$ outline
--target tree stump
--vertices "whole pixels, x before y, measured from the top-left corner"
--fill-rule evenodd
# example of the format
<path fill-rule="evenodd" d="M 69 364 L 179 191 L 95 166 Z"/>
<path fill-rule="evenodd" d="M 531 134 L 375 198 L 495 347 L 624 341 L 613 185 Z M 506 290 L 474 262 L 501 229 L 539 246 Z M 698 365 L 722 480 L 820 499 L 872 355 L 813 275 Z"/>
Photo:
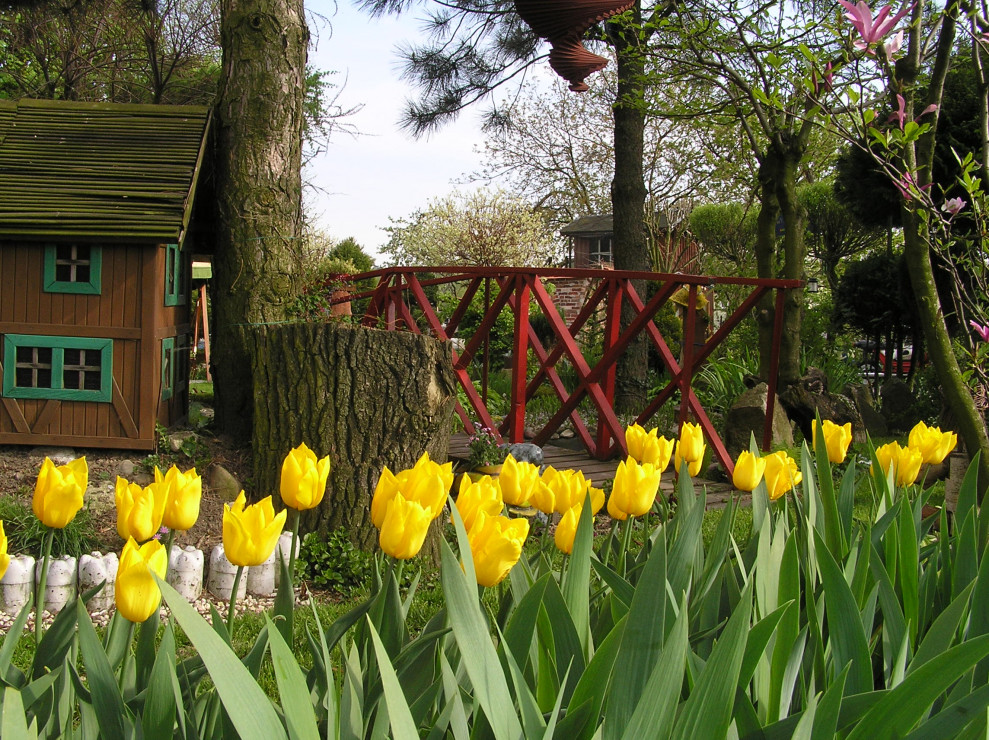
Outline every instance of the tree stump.
<path fill-rule="evenodd" d="M 304 441 L 319 457 L 330 455 L 331 471 L 326 494 L 320 506 L 302 515 L 301 531 L 346 529 L 354 543 L 369 550 L 378 537 L 370 519 L 370 500 L 384 466 L 395 472 L 412 466 L 425 450 L 440 463 L 447 458 L 456 393 L 450 346 L 427 336 L 362 328 L 339 324 L 299 324 L 253 327 L 254 421 L 253 438 L 254 482 L 258 497 L 278 494 L 281 462 L 289 450 Z"/>

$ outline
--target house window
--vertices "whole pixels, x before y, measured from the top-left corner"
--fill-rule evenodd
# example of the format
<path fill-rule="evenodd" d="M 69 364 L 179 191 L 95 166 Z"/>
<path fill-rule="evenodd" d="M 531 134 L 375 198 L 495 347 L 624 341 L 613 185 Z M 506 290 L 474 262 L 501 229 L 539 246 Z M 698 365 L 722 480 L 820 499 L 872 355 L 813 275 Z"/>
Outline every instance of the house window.
<path fill-rule="evenodd" d="M 106 339 L 8 334 L 3 339 L 3 396 L 14 398 L 109 402 L 112 396 L 112 339 Z"/>
<path fill-rule="evenodd" d="M 101 291 L 101 273 L 102 251 L 100 246 L 80 244 L 60 244 L 45 246 L 44 276 L 43 282 L 44 292 L 99 295 Z"/>
<path fill-rule="evenodd" d="M 164 304 L 168 306 L 175 306 L 185 304 L 187 296 L 187 267 L 183 253 L 178 244 L 168 244 L 165 248 L 165 281 Z"/>
<path fill-rule="evenodd" d="M 171 399 L 175 391 L 175 337 L 170 337 L 162 340 L 161 367 L 161 399 L 166 400 Z"/>
<path fill-rule="evenodd" d="M 590 263 L 613 263 L 612 246 L 612 239 L 609 235 L 605 237 L 593 238 L 590 241 Z"/>

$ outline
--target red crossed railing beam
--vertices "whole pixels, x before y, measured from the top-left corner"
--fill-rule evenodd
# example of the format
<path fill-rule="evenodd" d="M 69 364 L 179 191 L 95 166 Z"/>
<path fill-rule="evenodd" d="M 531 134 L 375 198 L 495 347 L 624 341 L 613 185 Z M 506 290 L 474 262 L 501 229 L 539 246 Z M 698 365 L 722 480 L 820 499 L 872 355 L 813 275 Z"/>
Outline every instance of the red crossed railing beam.
<path fill-rule="evenodd" d="M 376 288 L 349 298 L 370 298 L 362 324 L 419 333 L 428 332 L 444 341 L 454 338 L 476 294 L 484 287 L 488 305 L 480 323 L 459 351 L 452 349 L 454 370 L 472 412 L 484 427 L 497 428 L 484 402 L 485 386 L 479 391 L 469 373 L 471 361 L 482 348 L 501 311 L 508 306 L 514 317 L 513 355 L 509 412 L 496 431 L 513 442 L 524 441 L 525 405 L 546 382 L 560 400 L 561 407 L 537 433 L 533 442 L 542 446 L 567 419 L 590 454 L 603 460 L 625 450 L 624 429 L 614 410 L 617 360 L 635 338 L 644 333 L 659 355 L 670 377 L 635 420 L 644 424 L 678 389 L 681 393 L 679 423 L 695 417 L 720 463 L 730 472 L 734 466 L 719 435 L 691 387 L 693 375 L 739 322 L 768 294 L 775 294 L 774 352 L 769 383 L 767 418 L 762 441 L 764 450 L 770 446 L 785 291 L 801 286 L 800 281 L 718 277 L 612 270 L 430 267 L 426 268 L 389 268 L 353 276 L 352 281 L 378 280 Z M 747 287 L 750 292 L 702 346 L 695 346 L 697 291 L 718 284 Z M 682 358 L 678 360 L 652 319 L 681 287 L 687 291 Z M 590 283 L 587 300 L 569 325 L 564 321 L 544 283 L 557 279 L 587 279 Z M 603 356 L 592 365 L 584 357 L 576 337 L 592 317 L 603 312 Z M 449 319 L 443 323 L 428 296 L 427 288 L 462 285 L 463 293 Z M 530 301 L 540 307 L 556 339 L 550 347 L 544 346 L 529 320 Z M 556 370 L 557 363 L 565 357 L 577 373 L 577 387 L 570 393 Z M 587 397 L 597 410 L 597 426 L 592 430 L 578 412 L 578 405 Z M 642 301 L 631 281 L 655 281 L 661 285 L 649 301 Z M 468 411 L 458 402 L 456 410 L 466 431 L 473 431 Z M 622 305 L 627 302 L 635 316 L 624 329 L 621 325 Z M 528 356 L 531 349 L 538 365 L 530 380 Z"/>

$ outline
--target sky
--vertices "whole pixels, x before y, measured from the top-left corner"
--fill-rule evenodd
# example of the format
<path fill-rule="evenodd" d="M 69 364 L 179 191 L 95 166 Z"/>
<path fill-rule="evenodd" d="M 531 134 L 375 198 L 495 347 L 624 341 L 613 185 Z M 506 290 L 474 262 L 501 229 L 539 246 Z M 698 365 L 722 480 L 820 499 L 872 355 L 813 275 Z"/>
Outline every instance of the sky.
<path fill-rule="evenodd" d="M 388 238 L 382 228 L 390 224 L 389 218 L 408 217 L 434 199 L 477 186 L 453 183 L 479 167 L 482 158 L 474 151 L 483 144 L 478 110 L 466 110 L 454 123 L 446 125 L 428 139 L 416 140 L 399 127 L 404 100 L 417 92 L 401 79 L 401 62 L 395 50 L 403 42 L 416 42 L 423 38 L 416 16 L 408 14 L 372 19 L 354 9 L 350 0 L 306 0 L 306 10 L 328 17 L 331 28 L 310 18 L 310 30 L 317 45 L 310 52 L 310 63 L 320 69 L 337 71 L 331 80 L 346 85 L 338 103 L 344 108 L 363 104 L 363 109 L 347 120 L 362 133 L 356 138 L 340 133 L 330 139 L 328 150 L 306 168 L 304 175 L 314 186 L 307 195 L 307 212 L 322 230 L 336 240 L 351 236 L 374 257 Z"/>

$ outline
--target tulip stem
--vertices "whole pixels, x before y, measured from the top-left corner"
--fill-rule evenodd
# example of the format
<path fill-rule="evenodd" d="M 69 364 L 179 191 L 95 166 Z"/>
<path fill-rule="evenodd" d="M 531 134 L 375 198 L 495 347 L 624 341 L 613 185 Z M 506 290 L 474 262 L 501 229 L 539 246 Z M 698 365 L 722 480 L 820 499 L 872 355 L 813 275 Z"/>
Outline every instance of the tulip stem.
<path fill-rule="evenodd" d="M 238 564 L 230 597 L 227 619 L 227 630 L 232 640 L 232 628 L 235 611 L 235 606 L 240 584 L 244 569 L 244 566 Z"/>
<path fill-rule="evenodd" d="M 35 635 L 36 645 L 40 645 L 42 634 L 43 618 L 45 598 L 47 583 L 48 570 L 54 534 L 54 528 L 48 527 L 44 542 L 43 549 L 42 567 L 36 595 L 35 624 Z"/>
<path fill-rule="evenodd" d="M 293 603 L 295 598 L 294 582 L 295 572 L 295 566 L 300 517 L 300 511 L 296 509 L 291 509 L 292 523 L 292 533 L 291 546 L 289 558 L 289 574 L 292 591 Z"/>
<path fill-rule="evenodd" d="M 174 530 L 170 529 L 169 530 L 165 537 L 166 563 L 166 568 L 165 577 L 167 578 L 170 567 L 171 552 L 174 542 Z"/>

